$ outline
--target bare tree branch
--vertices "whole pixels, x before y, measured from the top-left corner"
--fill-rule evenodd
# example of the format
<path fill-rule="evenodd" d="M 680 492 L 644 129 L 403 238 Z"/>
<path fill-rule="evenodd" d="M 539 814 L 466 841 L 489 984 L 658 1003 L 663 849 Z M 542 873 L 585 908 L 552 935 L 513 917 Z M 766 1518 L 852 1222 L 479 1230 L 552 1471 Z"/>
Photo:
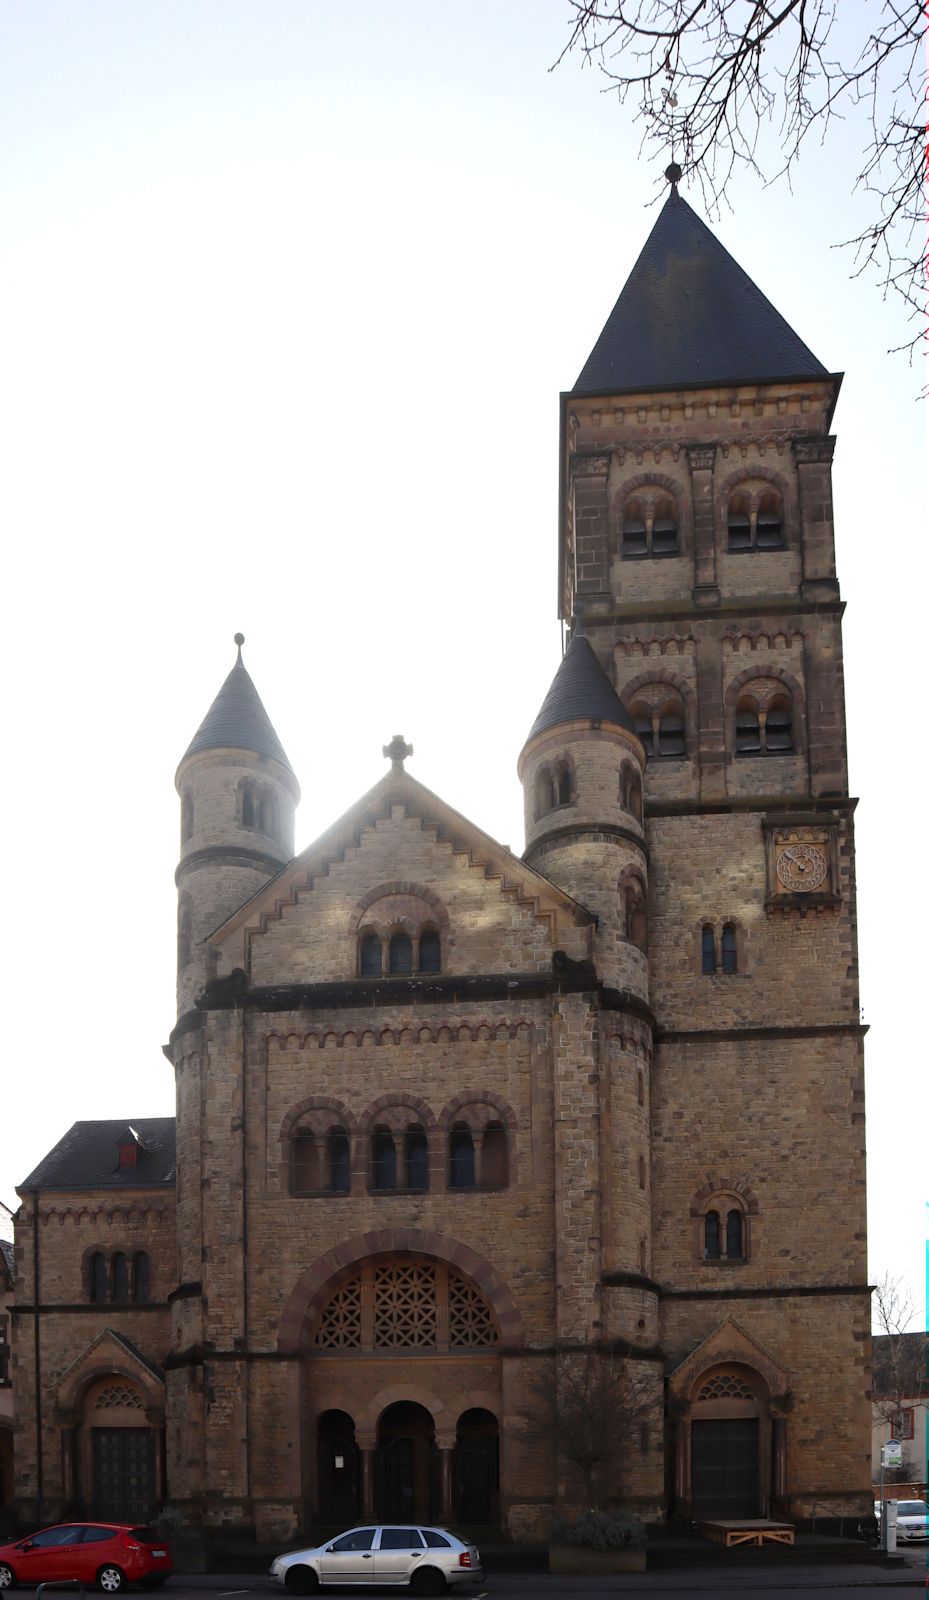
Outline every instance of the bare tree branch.
<path fill-rule="evenodd" d="M 878 1332 L 874 1335 L 873 1354 L 872 1404 L 879 1417 L 890 1429 L 893 1438 L 901 1411 L 929 1409 L 929 1337 L 925 1332 L 907 1332 L 915 1312 L 912 1298 L 899 1281 L 885 1275 L 874 1291 L 874 1319 Z M 913 1464 L 906 1460 L 903 1467 L 890 1470 L 890 1478 L 908 1482 L 913 1474 Z"/>
<path fill-rule="evenodd" d="M 821 140 L 855 107 L 865 107 L 870 131 L 855 186 L 874 197 L 874 221 L 842 244 L 854 250 L 855 274 L 873 269 L 883 292 L 900 295 L 919 327 L 900 348 L 911 352 L 925 337 L 926 199 L 924 46 L 927 16 L 923 0 L 882 0 L 873 28 L 847 60 L 834 53 L 839 0 L 570 0 L 570 35 L 556 65 L 575 51 L 607 79 L 606 87 L 623 103 L 631 99 L 646 142 L 668 151 L 700 189 L 709 210 L 717 211 L 735 170 L 746 166 L 763 178 L 791 177 L 805 142 L 813 134 Z M 766 176 L 759 163 L 759 140 L 770 124 L 776 127 L 781 164 Z"/>
<path fill-rule="evenodd" d="M 661 1387 L 651 1374 L 610 1353 L 591 1350 L 559 1354 L 550 1367 L 538 1374 L 530 1387 L 530 1403 L 519 1419 L 520 1434 L 528 1444 L 549 1449 L 553 1444 L 562 1459 L 576 1468 L 583 1480 L 587 1506 L 595 1510 L 614 1493 L 608 1473 L 628 1452 L 642 1447 L 641 1430 L 660 1426 L 662 1417 Z"/>

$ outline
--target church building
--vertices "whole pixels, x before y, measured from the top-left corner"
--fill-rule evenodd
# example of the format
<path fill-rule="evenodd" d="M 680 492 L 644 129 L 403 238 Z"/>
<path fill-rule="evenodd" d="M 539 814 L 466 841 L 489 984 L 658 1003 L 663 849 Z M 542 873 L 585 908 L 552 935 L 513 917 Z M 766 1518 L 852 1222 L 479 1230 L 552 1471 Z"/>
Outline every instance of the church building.
<path fill-rule="evenodd" d="M 869 1335 L 862 1046 L 857 973 L 853 814 L 846 769 L 840 594 L 834 552 L 830 428 L 842 378 L 822 366 L 673 187 L 574 388 L 561 396 L 559 594 L 569 642 L 532 727 L 512 730 L 525 807 L 526 851 L 517 857 L 421 784 L 399 734 L 376 784 L 312 846 L 293 856 L 299 781 L 239 653 L 178 768 L 179 815 L 177 1023 L 165 1048 L 176 1074 L 176 1118 L 77 1123 L 20 1187 L 16 1231 L 16 1487 L 21 1518 L 148 1516 L 167 1503 L 189 1518 L 277 1539 L 366 1519 L 433 1520 L 539 1539 L 556 1513 L 590 1503 L 563 1410 L 586 1382 L 619 1445 L 597 1468 L 596 1498 L 646 1518 L 862 1516 L 870 1506 Z"/>

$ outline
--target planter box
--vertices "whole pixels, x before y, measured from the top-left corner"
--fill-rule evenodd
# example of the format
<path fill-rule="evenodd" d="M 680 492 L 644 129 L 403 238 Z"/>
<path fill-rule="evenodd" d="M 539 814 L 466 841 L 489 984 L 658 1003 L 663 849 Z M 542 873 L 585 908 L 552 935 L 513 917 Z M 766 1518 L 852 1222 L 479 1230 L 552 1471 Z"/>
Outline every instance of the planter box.
<path fill-rule="evenodd" d="M 646 1568 L 646 1549 L 640 1548 L 605 1549 L 581 1545 L 559 1544 L 549 1544 L 549 1570 L 553 1573 L 576 1575 L 607 1575 L 632 1572 L 644 1572 Z"/>

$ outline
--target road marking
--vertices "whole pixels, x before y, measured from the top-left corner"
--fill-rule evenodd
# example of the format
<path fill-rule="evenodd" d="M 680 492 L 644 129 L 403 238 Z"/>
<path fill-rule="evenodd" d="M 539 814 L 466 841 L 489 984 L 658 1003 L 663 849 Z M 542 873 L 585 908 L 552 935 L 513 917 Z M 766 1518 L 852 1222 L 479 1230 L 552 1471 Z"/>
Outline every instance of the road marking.
<path fill-rule="evenodd" d="M 220 1591 L 220 1600 L 223 1600 L 223 1597 L 246 1594 L 250 1592 L 248 1589 L 239 1589 L 232 1591 Z"/>

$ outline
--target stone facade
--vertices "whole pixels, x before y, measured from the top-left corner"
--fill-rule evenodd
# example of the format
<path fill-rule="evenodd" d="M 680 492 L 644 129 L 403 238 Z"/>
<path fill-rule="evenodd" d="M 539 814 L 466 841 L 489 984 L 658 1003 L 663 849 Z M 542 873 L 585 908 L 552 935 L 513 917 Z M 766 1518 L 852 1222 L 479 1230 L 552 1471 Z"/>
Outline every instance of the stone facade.
<path fill-rule="evenodd" d="M 531 1538 L 588 1495 L 566 1427 L 538 1430 L 539 1409 L 562 1406 L 579 1373 L 591 1372 L 622 1445 L 599 1465 L 597 1496 L 659 1517 L 864 1515 L 869 1505 L 869 1298 L 866 1280 L 862 1040 L 857 989 L 853 817 L 845 764 L 840 599 L 835 569 L 830 477 L 837 379 L 815 369 L 802 378 L 563 396 L 561 600 L 575 637 L 518 765 L 526 799 L 526 856 L 515 858 L 416 782 L 395 739 L 389 773 L 309 850 L 290 860 L 296 781 L 240 661 L 222 691 L 255 741 L 210 714 L 177 773 L 182 808 L 177 1025 L 166 1048 L 177 1076 L 177 1192 L 133 1190 L 131 1204 L 26 1185 L 19 1217 L 19 1380 L 43 1396 L 40 1440 L 29 1408 L 19 1414 L 21 1504 L 48 1515 L 95 1498 L 87 1400 L 110 1369 L 158 1441 L 151 1489 L 190 1516 L 279 1538 L 364 1516 L 453 1518 Z M 87 1260 L 103 1241 L 152 1256 L 150 1304 L 87 1304 Z M 37 1239 L 46 1316 L 29 1320 Z"/>

